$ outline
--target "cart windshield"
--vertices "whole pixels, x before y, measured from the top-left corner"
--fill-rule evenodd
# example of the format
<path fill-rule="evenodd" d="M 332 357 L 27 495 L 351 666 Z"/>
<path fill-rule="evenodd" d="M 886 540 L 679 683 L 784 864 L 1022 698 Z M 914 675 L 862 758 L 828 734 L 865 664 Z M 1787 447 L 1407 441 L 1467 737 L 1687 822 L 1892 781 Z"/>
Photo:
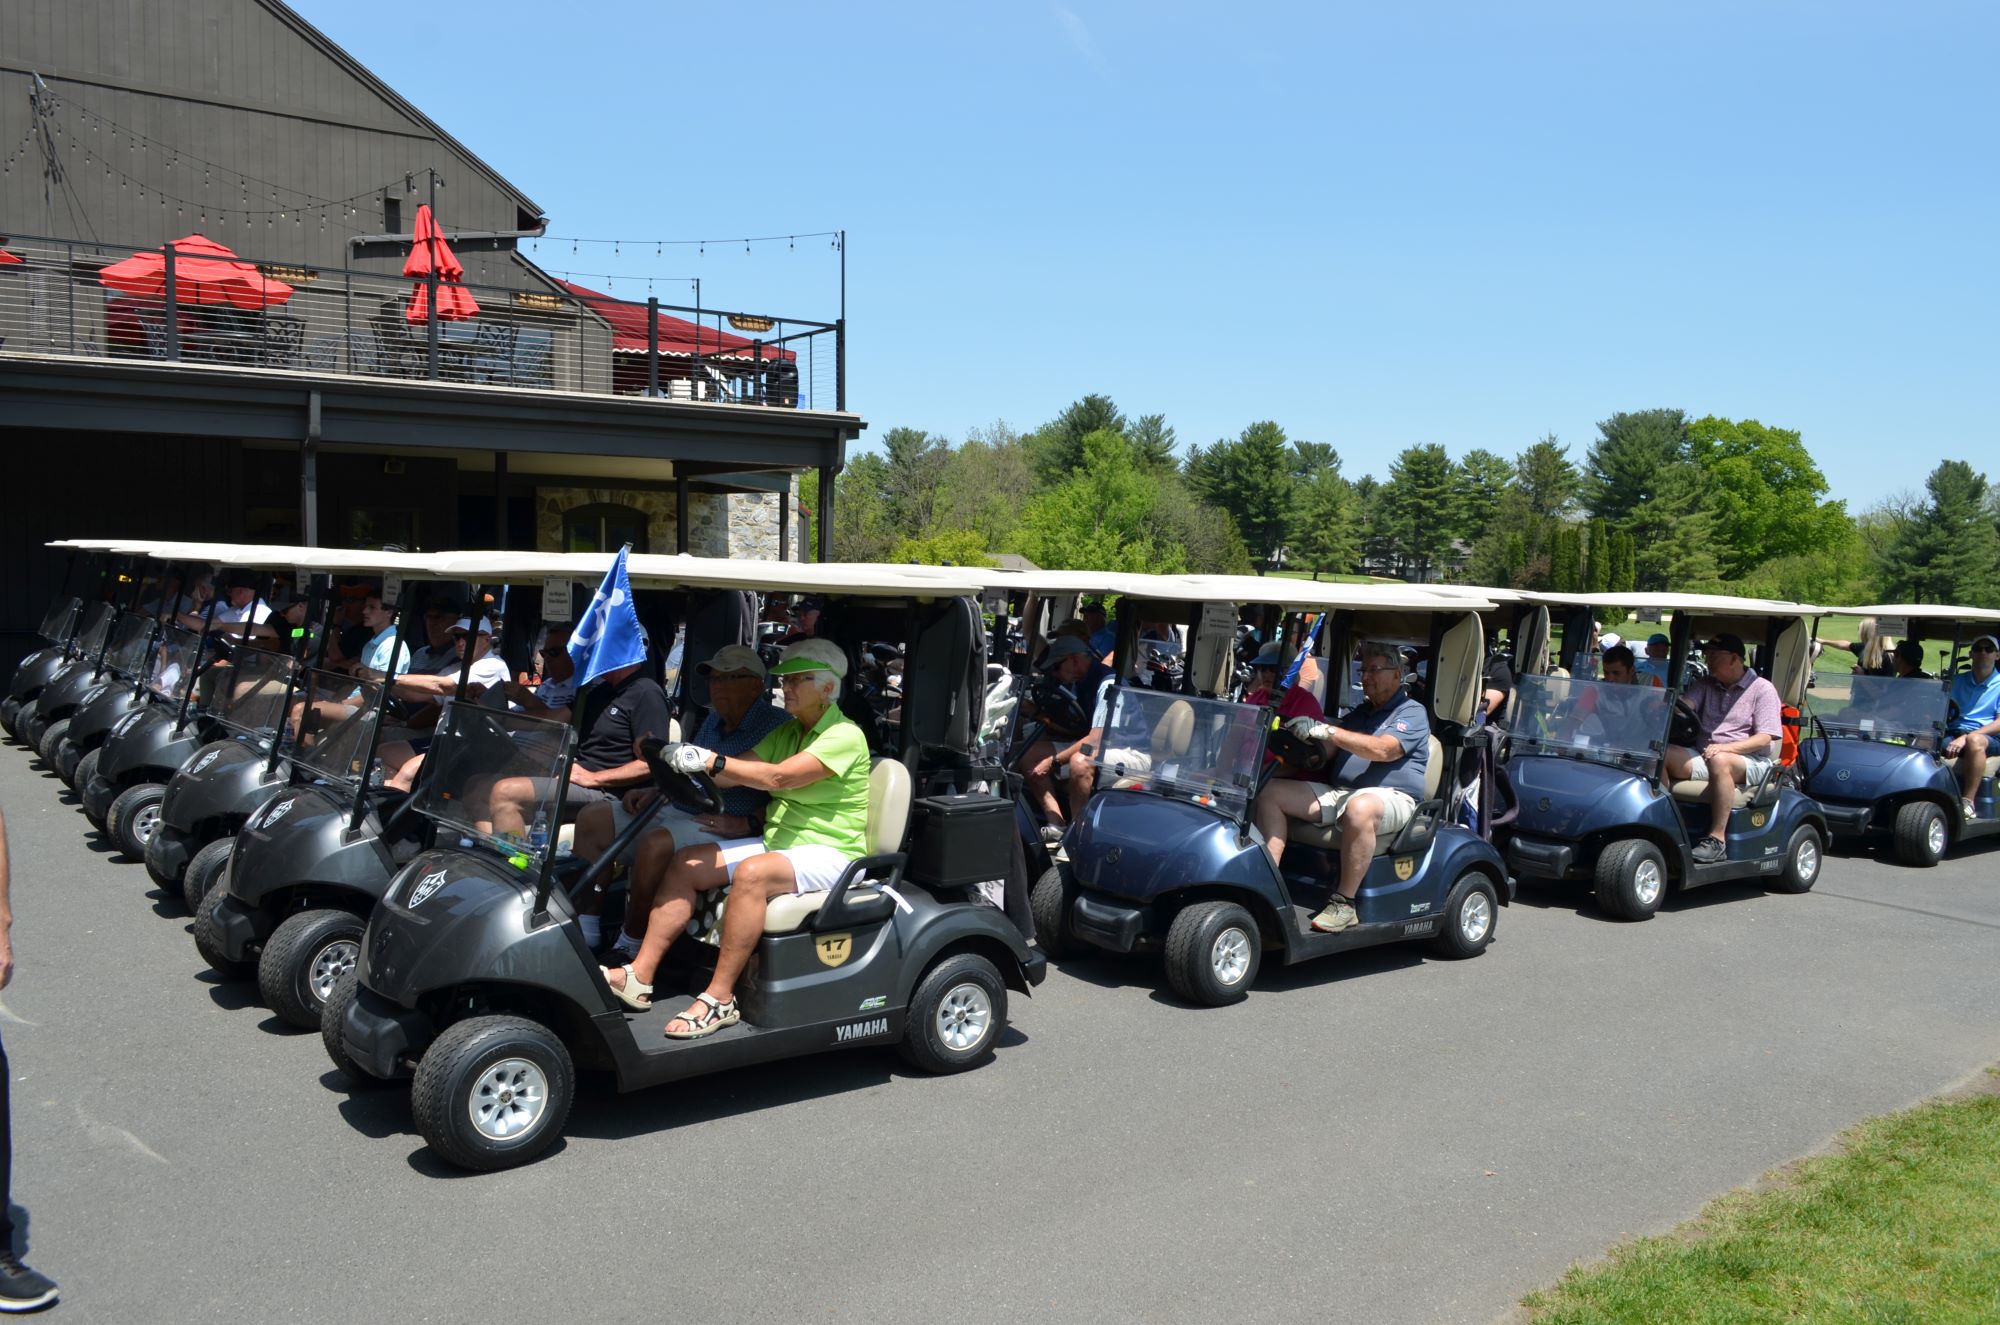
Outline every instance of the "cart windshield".
<path fill-rule="evenodd" d="M 555 840 L 563 808 L 561 803 L 572 732 L 567 724 L 456 702 L 444 715 L 426 760 L 414 808 L 460 834 L 489 844 L 519 864 L 539 866 L 547 844 Z M 504 781 L 509 784 L 498 796 L 495 789 Z"/>
<path fill-rule="evenodd" d="M 1631 684 L 1541 675 L 1521 675 L 1516 678 L 1516 719 L 1511 739 L 1514 754 L 1547 754 L 1611 764 L 1649 775 L 1656 772 L 1668 731 L 1673 702 L 1669 692 L 1641 681 Z"/>
<path fill-rule="evenodd" d="M 201 647 L 200 632 L 175 624 L 163 625 L 148 679 L 148 688 L 156 696 L 164 700 L 176 700 L 194 671 Z"/>
<path fill-rule="evenodd" d="M 106 655 L 106 666 L 114 675 L 127 680 L 137 679 L 150 660 L 150 643 L 155 622 L 149 617 L 134 610 L 121 614 L 112 632 L 110 645 Z"/>
<path fill-rule="evenodd" d="M 91 657 L 103 646 L 109 634 L 115 610 L 109 603 L 97 602 L 86 608 L 82 627 L 77 638 L 77 651 L 80 656 Z"/>
<path fill-rule="evenodd" d="M 50 643 L 59 643 L 67 637 L 81 604 L 79 599 L 74 597 L 58 597 L 51 605 L 39 629 L 40 637 Z"/>
<path fill-rule="evenodd" d="M 1265 709 L 1242 704 L 1133 687 L 1114 687 L 1102 747 L 1096 758 L 1099 789 L 1141 790 L 1211 804 L 1224 812 L 1241 818 L 1256 790 L 1263 752 Z"/>
<path fill-rule="evenodd" d="M 1933 746 L 1948 714 L 1948 692 L 1938 679 L 1864 676 L 1860 675 L 1816 674 L 1808 699 L 1809 708 L 1830 737 Z"/>
<path fill-rule="evenodd" d="M 352 787 L 362 776 L 372 734 L 381 721 L 383 685 L 377 680 L 358 680 L 340 673 L 308 668 L 301 675 L 300 697 L 294 701 L 296 728 L 296 762 L 320 777 Z"/>
<path fill-rule="evenodd" d="M 237 648 L 227 664 L 215 665 L 204 672 L 200 693 L 206 706 L 225 727 L 240 734 L 269 739 L 282 723 L 292 664 L 289 659 L 262 651 Z"/>

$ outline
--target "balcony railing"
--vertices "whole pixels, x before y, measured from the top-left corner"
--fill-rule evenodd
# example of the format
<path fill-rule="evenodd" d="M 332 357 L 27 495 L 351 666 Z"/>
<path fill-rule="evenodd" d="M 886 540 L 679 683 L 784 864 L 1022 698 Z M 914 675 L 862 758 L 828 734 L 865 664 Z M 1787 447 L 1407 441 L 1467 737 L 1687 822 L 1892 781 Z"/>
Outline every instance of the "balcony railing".
<path fill-rule="evenodd" d="M 136 297 L 106 287 L 101 269 L 134 255 L 131 249 L 75 240 L 17 237 L 7 240 L 0 264 L 0 353 L 204 364 L 255 369 L 578 392 L 799 409 L 844 409 L 843 324 L 611 298 L 580 289 L 546 286 L 528 273 L 516 289 L 460 282 L 480 307 L 477 315 L 452 321 L 410 321 L 406 313 L 422 279 L 240 257 L 266 277 L 292 288 L 284 301 L 246 309 L 227 302 L 205 302 L 193 256 L 170 251 L 161 256 L 174 277 L 153 297 Z"/>

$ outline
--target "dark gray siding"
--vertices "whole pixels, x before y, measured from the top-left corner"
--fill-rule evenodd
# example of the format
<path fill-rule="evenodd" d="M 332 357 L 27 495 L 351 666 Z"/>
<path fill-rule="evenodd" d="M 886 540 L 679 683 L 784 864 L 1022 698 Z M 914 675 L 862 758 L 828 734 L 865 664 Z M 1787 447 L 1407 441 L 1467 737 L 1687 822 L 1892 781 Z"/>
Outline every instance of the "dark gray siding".
<path fill-rule="evenodd" d="M 438 210 L 448 230 L 511 231 L 530 221 L 536 205 L 363 71 L 286 7 L 267 0 L 8 0 L 0 6 L 0 158 L 13 153 L 30 128 L 28 69 L 41 72 L 59 102 L 53 119 L 73 196 L 44 206 L 39 154 L 29 148 L 0 179 L 0 233 L 94 236 L 111 245 L 138 248 L 199 231 L 254 260 L 394 271 L 397 259 L 349 260 L 348 236 L 384 232 L 383 185 L 402 201 L 402 230 L 408 230 L 429 166 L 445 177 Z M 504 254 L 464 253 L 468 281 L 522 288 L 536 283 Z M 404 192 L 403 175 L 418 176 L 418 194 Z"/>

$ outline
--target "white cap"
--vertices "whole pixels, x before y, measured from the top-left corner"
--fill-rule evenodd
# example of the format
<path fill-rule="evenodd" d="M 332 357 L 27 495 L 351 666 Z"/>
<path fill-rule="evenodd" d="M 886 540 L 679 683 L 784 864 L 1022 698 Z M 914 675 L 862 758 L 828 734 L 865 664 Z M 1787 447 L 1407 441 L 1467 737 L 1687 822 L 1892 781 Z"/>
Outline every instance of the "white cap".
<path fill-rule="evenodd" d="M 1600 644 L 1603 649 L 1609 649 L 1622 644 L 1622 636 L 1615 632 L 1606 632 L 1600 635 Z"/>
<path fill-rule="evenodd" d="M 837 678 L 844 678 L 847 672 L 847 659 L 841 648 L 830 640 L 811 638 L 787 646 L 782 653 L 780 663 L 770 670 L 772 675 L 784 676 L 813 671 L 829 671 Z"/>
<path fill-rule="evenodd" d="M 471 633 L 472 625 L 470 618 L 460 618 L 450 629 L 450 633 Z M 490 618 L 482 616 L 479 622 L 479 633 L 488 636 L 492 634 L 491 622 Z"/>
<path fill-rule="evenodd" d="M 766 666 L 756 650 L 742 644 L 731 644 L 720 647 L 711 658 L 697 665 L 696 671 L 705 676 L 720 672 L 746 671 L 761 679 L 766 678 Z"/>

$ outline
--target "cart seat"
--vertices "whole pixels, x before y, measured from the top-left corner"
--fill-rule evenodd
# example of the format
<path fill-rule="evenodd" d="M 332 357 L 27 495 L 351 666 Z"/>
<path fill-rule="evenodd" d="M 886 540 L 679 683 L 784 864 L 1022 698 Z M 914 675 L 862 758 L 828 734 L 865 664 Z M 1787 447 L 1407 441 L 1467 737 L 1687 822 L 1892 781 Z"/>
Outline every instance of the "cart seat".
<path fill-rule="evenodd" d="M 869 804 L 867 828 L 867 853 L 873 855 L 900 851 L 908 827 L 913 783 L 908 769 L 898 760 L 877 757 L 869 774 Z M 763 933 L 780 934 L 795 932 L 821 909 L 829 894 L 822 890 L 803 894 L 784 895 L 772 899 L 767 906 Z M 847 896 L 858 901 L 874 897 L 878 890 L 853 884 Z"/>
<path fill-rule="evenodd" d="M 1185 757 L 1191 743 L 1195 721 L 1193 707 L 1184 700 L 1177 700 L 1167 708 L 1153 728 L 1147 749 L 1156 763 L 1162 760 Z M 1114 789 L 1130 789 L 1145 785 L 1142 778 L 1127 777 L 1118 779 L 1112 784 Z"/>
<path fill-rule="evenodd" d="M 1985 760 L 1984 777 L 1992 778 L 2000 774 L 2000 753 L 1992 752 L 1993 748 L 1989 743 L 1989 752 Z M 1956 774 L 1960 760 L 1963 756 L 1948 757 L 1945 762 Z"/>
<path fill-rule="evenodd" d="M 1289 842 L 1338 851 L 1340 843 L 1340 829 L 1338 824 L 1323 825 L 1294 821 L 1290 826 L 1292 833 Z M 1433 735 L 1429 740 L 1429 759 L 1426 771 L 1424 801 L 1436 800 L 1442 782 L 1445 762 L 1441 743 Z M 1378 833 L 1375 855 L 1389 854 L 1395 834 Z"/>
<path fill-rule="evenodd" d="M 1709 783 L 1707 779 L 1686 779 L 1670 783 L 1668 789 L 1670 794 L 1675 800 L 1687 803 L 1704 803 Z M 1769 781 L 1776 778 L 1780 771 L 1779 766 L 1774 762 L 1769 766 L 1766 781 L 1736 787 L 1732 806 L 1739 809 L 1749 806 L 1766 787 Z"/>

